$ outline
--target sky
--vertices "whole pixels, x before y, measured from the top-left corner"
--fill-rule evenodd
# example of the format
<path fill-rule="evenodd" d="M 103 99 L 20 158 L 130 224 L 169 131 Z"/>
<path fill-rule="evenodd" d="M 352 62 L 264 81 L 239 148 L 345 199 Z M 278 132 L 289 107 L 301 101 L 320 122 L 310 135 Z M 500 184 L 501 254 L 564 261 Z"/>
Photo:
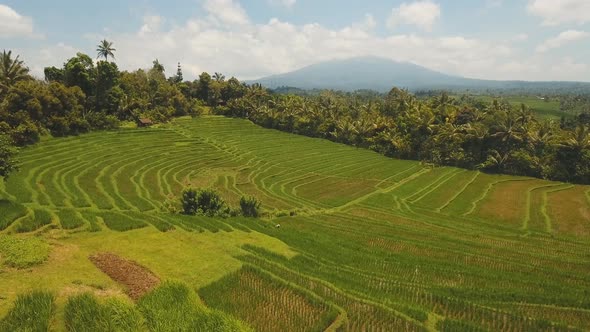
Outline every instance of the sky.
<path fill-rule="evenodd" d="M 104 38 L 114 43 L 116 62 L 122 70 L 131 70 L 150 67 L 155 58 L 165 65 L 168 75 L 173 75 L 180 61 L 186 79 L 194 79 L 202 72 L 218 72 L 241 79 L 252 79 L 291 71 L 318 62 L 362 56 L 375 56 L 410 62 L 445 73 L 473 78 L 508 80 L 549 80 L 590 81 L 590 0 L 362 0 L 116 0 L 86 1 L 74 0 L 0 0 L 0 48 L 19 54 L 34 75 L 42 77 L 45 66 L 60 66 L 79 51 L 96 57 L 96 45 Z"/>

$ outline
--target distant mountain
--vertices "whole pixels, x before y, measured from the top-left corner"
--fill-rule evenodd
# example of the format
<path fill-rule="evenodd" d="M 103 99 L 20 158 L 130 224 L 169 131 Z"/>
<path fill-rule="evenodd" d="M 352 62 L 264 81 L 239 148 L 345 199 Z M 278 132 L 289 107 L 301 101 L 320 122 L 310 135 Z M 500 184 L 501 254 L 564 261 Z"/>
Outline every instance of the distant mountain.
<path fill-rule="evenodd" d="M 517 90 L 525 92 L 544 93 L 557 92 L 590 93 L 590 83 L 574 82 L 536 82 L 514 81 L 499 81 L 472 79 L 444 74 L 421 66 L 406 62 L 398 62 L 387 59 L 372 57 L 361 57 L 349 59 L 329 61 L 308 66 L 292 72 L 271 76 L 248 82 L 249 83 L 259 83 L 269 88 L 274 89 L 280 87 L 291 87 L 303 89 L 330 89 L 348 91 L 367 89 L 383 92 L 387 92 L 393 87 L 407 88 L 412 91 L 421 90 L 436 90 L 440 89 L 449 90 Z"/>

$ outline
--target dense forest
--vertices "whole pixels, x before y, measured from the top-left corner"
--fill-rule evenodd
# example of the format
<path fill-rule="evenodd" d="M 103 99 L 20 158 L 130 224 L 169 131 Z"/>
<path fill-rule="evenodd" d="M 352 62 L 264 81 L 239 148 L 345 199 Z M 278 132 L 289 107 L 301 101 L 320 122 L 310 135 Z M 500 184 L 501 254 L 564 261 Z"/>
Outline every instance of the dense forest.
<path fill-rule="evenodd" d="M 174 74 L 167 78 L 165 68 L 157 59 L 149 70 L 120 71 L 114 60 L 113 44 L 105 40 L 98 45 L 97 54 L 101 60 L 96 62 L 88 55 L 79 53 L 67 60 L 61 68 L 45 67 L 45 80 L 32 78 L 24 62 L 5 50 L 0 57 L 0 175 L 5 176 L 16 166 L 13 157 L 15 152 L 11 145 L 24 146 L 38 142 L 43 135 L 61 136 L 76 135 L 93 130 L 115 129 L 123 122 L 165 122 L 174 117 L 189 115 L 195 116 L 210 108 L 217 114 L 246 118 L 262 126 L 313 137 L 319 137 L 342 143 L 370 149 L 391 157 L 419 160 L 437 165 L 448 165 L 485 171 L 528 176 L 586 184 L 590 183 L 590 115 L 586 112 L 561 121 L 539 120 L 527 106 L 515 107 L 500 101 L 486 103 L 467 96 L 453 98 L 443 92 L 427 97 L 419 98 L 405 90 L 394 88 L 386 95 L 365 91 L 350 93 L 327 91 L 298 95 L 272 92 L 257 84 L 249 86 L 233 78 L 227 79 L 221 74 L 202 73 L 195 81 L 184 81 L 180 62 Z M 570 104 L 583 105 L 587 97 L 578 96 L 567 99 Z"/>

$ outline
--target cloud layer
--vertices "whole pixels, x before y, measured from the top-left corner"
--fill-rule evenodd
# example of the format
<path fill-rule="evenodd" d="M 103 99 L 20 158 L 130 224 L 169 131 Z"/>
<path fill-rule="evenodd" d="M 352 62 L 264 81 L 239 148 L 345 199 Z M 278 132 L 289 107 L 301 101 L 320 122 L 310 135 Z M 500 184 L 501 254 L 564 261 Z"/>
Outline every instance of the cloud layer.
<path fill-rule="evenodd" d="M 0 38 L 28 37 L 35 37 L 33 26 L 33 22 L 32 18 L 21 15 L 11 8 L 5 5 L 0 4 Z"/>
<path fill-rule="evenodd" d="M 590 22 L 590 0 L 529 0 L 528 6 L 527 8 L 530 13 L 543 19 L 543 24 L 551 26 L 559 25 L 568 23 L 583 24 Z"/>
<path fill-rule="evenodd" d="M 546 52 L 552 49 L 559 48 L 569 43 L 585 39 L 590 37 L 590 33 L 584 31 L 572 30 L 568 30 L 559 34 L 557 37 L 549 39 L 537 47 L 536 52 Z"/>
<path fill-rule="evenodd" d="M 589 80 L 590 68 L 578 57 L 572 57 L 561 47 L 590 36 L 582 30 L 568 30 L 534 47 L 531 36 L 520 31 L 499 40 L 453 35 L 432 34 L 424 31 L 432 28 L 441 17 L 440 5 L 432 1 L 419 1 L 403 4 L 392 10 L 396 22 L 388 24 L 395 28 L 389 34 L 378 28 L 380 24 L 372 14 L 359 15 L 358 21 L 338 28 L 330 28 L 318 23 L 296 24 L 275 18 L 263 23 L 254 22 L 238 0 L 202 0 L 203 15 L 179 22 L 157 15 L 146 15 L 136 29 L 126 33 L 108 32 L 85 35 L 86 49 L 82 50 L 95 57 L 93 45 L 104 38 L 113 41 L 117 50 L 116 59 L 120 68 L 130 70 L 149 67 L 154 59 L 158 58 L 172 76 L 178 62 L 182 64 L 186 79 L 195 79 L 202 71 L 219 72 L 242 79 L 251 79 L 294 70 L 317 62 L 361 56 L 377 56 L 395 60 L 412 62 L 441 72 L 475 78 L 496 79 L 553 80 Z M 16 49 L 37 76 L 42 77 L 44 66 L 60 66 L 66 59 L 75 55 L 79 47 L 60 43 L 43 47 L 36 46 L 30 49 Z M 399 33 L 395 27 L 401 24 L 415 26 L 416 32 Z M 296 2 L 280 0 L 285 5 Z M 17 20 L 26 20 L 17 14 Z"/>
<path fill-rule="evenodd" d="M 427 31 L 431 31 L 434 25 L 441 15 L 440 5 L 429 0 L 424 1 L 418 1 L 410 3 L 403 3 L 398 7 L 393 9 L 387 23 L 388 27 L 393 30 L 397 25 L 413 25 Z"/>

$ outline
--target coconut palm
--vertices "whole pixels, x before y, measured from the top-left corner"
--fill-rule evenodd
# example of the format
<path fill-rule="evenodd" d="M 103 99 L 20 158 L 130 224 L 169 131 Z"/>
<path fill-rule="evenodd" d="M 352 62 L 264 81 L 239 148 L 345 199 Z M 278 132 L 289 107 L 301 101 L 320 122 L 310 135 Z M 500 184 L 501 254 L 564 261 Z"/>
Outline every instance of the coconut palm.
<path fill-rule="evenodd" d="M 572 150 L 579 151 L 590 148 L 590 128 L 584 125 L 580 125 L 572 132 L 570 132 L 564 142 L 561 143 L 560 146 L 571 148 Z"/>
<path fill-rule="evenodd" d="M 213 76 L 213 79 L 217 82 L 223 82 L 225 80 L 225 76 L 223 74 L 216 72 L 215 72 Z"/>
<path fill-rule="evenodd" d="M 97 51 L 98 53 L 97 58 L 101 58 L 102 56 L 107 62 L 109 56 L 115 59 L 114 52 L 117 49 L 113 48 L 113 42 L 110 42 L 105 39 L 101 41 L 99 45 L 97 47 Z"/>
<path fill-rule="evenodd" d="M 23 61 L 19 60 L 19 56 L 13 59 L 12 56 L 12 51 L 7 52 L 4 50 L 0 55 L 0 95 L 6 90 L 15 84 L 20 81 L 26 80 L 31 78 L 29 75 L 29 69 L 25 66 Z"/>

